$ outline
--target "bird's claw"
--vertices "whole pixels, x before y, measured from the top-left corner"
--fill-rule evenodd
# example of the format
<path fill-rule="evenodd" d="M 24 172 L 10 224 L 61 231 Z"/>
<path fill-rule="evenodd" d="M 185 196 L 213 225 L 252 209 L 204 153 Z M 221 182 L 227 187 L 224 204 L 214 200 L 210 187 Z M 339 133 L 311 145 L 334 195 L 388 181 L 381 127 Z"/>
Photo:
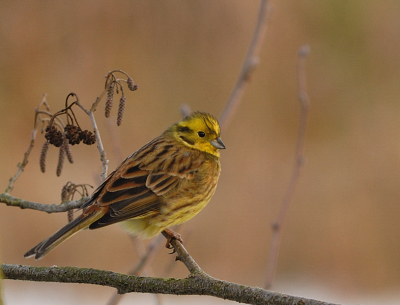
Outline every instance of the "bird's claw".
<path fill-rule="evenodd" d="M 172 254 L 176 253 L 175 249 L 171 243 L 172 239 L 175 239 L 182 243 L 183 243 L 183 238 L 182 240 L 181 234 L 180 234 L 169 229 L 166 229 L 164 230 L 167 236 L 167 241 L 165 247 L 168 249 L 173 249 L 173 251 L 168 254 Z"/>

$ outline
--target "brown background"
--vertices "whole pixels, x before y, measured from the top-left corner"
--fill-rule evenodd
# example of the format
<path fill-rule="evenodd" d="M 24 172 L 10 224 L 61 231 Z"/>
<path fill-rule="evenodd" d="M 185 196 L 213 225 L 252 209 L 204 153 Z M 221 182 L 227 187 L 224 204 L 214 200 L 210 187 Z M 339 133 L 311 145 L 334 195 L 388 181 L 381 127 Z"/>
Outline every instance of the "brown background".
<path fill-rule="evenodd" d="M 400 102 L 400 1 L 330 1 L 272 1 L 273 8 L 266 38 L 260 56 L 261 62 L 228 129 L 222 136 L 227 148 L 222 154 L 223 171 L 217 192 L 209 206 L 195 218 L 184 226 L 189 251 L 205 271 L 218 278 L 255 286 L 263 286 L 271 232 L 270 225 L 276 215 L 291 174 L 300 108 L 296 96 L 296 53 L 301 44 L 308 43 L 312 50 L 307 66 L 308 90 L 312 104 L 305 148 L 307 162 L 295 193 L 285 227 L 274 290 L 334 302 L 353 304 L 395 304 L 400 289 Z M 179 106 L 185 102 L 195 110 L 204 110 L 219 116 L 233 87 L 254 28 L 259 1 L 84 1 L 72 3 L 63 1 L 3 1 L 0 12 L 0 105 L 1 109 L 0 150 L 1 173 L 0 186 L 4 190 L 28 146 L 34 110 L 45 91 L 53 111 L 61 108 L 68 93 L 74 90 L 88 107 L 102 90 L 105 74 L 112 69 L 124 69 L 139 83 L 140 90 L 130 94 L 122 127 L 115 127 L 115 117 L 109 123 L 99 110 L 97 118 L 112 169 L 121 161 L 111 141 L 112 137 L 120 137 L 125 157 L 180 119 Z M 138 258 L 129 239 L 119 226 L 81 233 L 58 248 L 41 261 L 25 260 L 22 256 L 25 251 L 64 224 L 67 217 L 8 207 L 2 204 L 0 210 L 1 260 L 5 263 L 91 267 L 126 272 L 136 264 Z M 96 147 L 74 147 L 75 165 L 66 164 L 61 178 L 55 175 L 57 152 L 52 146 L 49 152 L 46 174 L 39 172 L 38 158 L 43 138 L 39 138 L 25 172 L 15 185 L 13 196 L 44 203 L 58 203 L 62 186 L 67 182 L 98 184 L 101 167 Z M 67 304 L 104 304 L 114 290 L 100 287 L 4 281 L 4 298 L 7 304 L 50 304 L 68 295 Z M 161 276 L 172 259 L 162 248 L 152 265 L 153 275 Z M 164 296 L 165 303 L 205 302 L 228 303 L 210 298 Z M 153 296 L 133 294 L 125 297 L 126 304 L 138 300 L 154 303 Z M 169 276 L 184 277 L 188 272 L 177 262 Z M 85 116 L 79 115 L 81 126 L 91 127 Z"/>

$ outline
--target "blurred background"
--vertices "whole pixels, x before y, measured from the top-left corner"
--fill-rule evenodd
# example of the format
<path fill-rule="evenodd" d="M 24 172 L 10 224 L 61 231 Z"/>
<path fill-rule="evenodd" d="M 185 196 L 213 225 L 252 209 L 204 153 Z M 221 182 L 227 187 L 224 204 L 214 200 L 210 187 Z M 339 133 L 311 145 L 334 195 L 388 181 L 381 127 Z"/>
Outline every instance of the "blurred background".
<path fill-rule="evenodd" d="M 397 304 L 400 297 L 400 55 L 400 1 L 340 1 L 272 1 L 269 25 L 260 56 L 260 63 L 236 113 L 222 138 L 227 147 L 222 153 L 222 173 L 217 191 L 207 208 L 181 228 L 187 249 L 203 269 L 214 277 L 247 285 L 263 287 L 271 235 L 271 224 L 276 217 L 291 175 L 300 113 L 297 95 L 296 72 L 296 53 L 301 45 L 308 43 L 312 51 L 307 62 L 307 78 L 311 107 L 305 147 L 306 162 L 286 220 L 275 282 L 271 290 L 337 303 L 354 304 Z M 185 102 L 194 110 L 203 110 L 219 116 L 234 85 L 254 29 L 260 1 L 223 0 L 219 1 L 82 1 L 73 3 L 64 1 L 12 1 L 2 0 L 0 13 L 0 98 L 1 120 L 0 135 L 1 193 L 5 190 L 28 146 L 34 119 L 34 110 L 46 92 L 53 113 L 62 108 L 67 94 L 73 90 L 88 108 L 104 88 L 104 76 L 114 68 L 128 72 L 139 86 L 139 91 L 126 93 L 128 101 L 122 126 L 116 127 L 116 106 L 110 119 L 104 119 L 103 103 L 96 114 L 98 123 L 110 163 L 110 172 L 120 163 L 121 157 L 112 139 L 120 141 L 124 158 L 181 118 L 179 108 Z M 66 223 L 66 215 L 24 210 L 0 204 L 1 262 L 12 264 L 75 266 L 128 272 L 139 259 L 127 234 L 117 225 L 98 230 L 82 232 L 60 246 L 39 262 L 23 259 L 22 254 Z M 96 146 L 73 146 L 74 164 L 65 164 L 61 177 L 55 175 L 58 152 L 53 146 L 49 149 L 46 174 L 40 173 L 38 159 L 44 137 L 39 135 L 26 170 L 15 185 L 12 196 L 43 203 L 59 203 L 61 188 L 68 181 L 98 185 L 100 181 L 101 164 Z M 114 289 L 87 285 L 37 283 L 5 280 L 3 284 L 3 298 L 6 304 L 104 304 L 114 293 Z M 161 247 L 151 266 L 151 275 L 158 276 L 186 277 L 188 272 L 179 261 L 166 273 L 174 257 Z M 230 303 L 210 297 L 162 296 L 164 304 Z M 143 294 L 129 294 L 121 301 L 155 304 L 154 296 Z M 90 129 L 89 120 L 76 109 L 81 127 Z"/>

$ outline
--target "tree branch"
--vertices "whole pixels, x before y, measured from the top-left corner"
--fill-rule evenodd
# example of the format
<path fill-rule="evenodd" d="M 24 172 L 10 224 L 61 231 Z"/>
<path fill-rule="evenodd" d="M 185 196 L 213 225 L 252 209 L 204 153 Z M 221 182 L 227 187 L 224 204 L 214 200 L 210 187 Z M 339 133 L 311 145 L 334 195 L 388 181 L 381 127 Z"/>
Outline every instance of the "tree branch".
<path fill-rule="evenodd" d="M 38 267 L 19 265 L 2 264 L 1 268 L 4 274 L 4 278 L 8 279 L 47 282 L 76 283 L 92 284 L 106 286 L 116 288 L 120 294 L 132 292 L 184 295 L 207 295 L 239 302 L 250 304 L 292 305 L 294 304 L 331 305 L 331 304 L 310 299 L 301 298 L 268 291 L 260 288 L 241 285 L 216 279 L 204 274 L 191 275 L 187 278 L 183 279 L 169 278 L 156 278 L 140 277 L 132 275 L 128 275 L 107 271 L 87 268 L 65 267 Z"/>
<path fill-rule="evenodd" d="M 8 206 L 20 207 L 22 209 L 31 209 L 45 212 L 50 213 L 54 213 L 65 212 L 74 209 L 80 208 L 83 203 L 87 201 L 89 197 L 84 197 L 78 200 L 74 201 L 69 201 L 59 204 L 45 204 L 29 201 L 14 197 L 6 193 L 2 193 L 0 196 L 0 202 L 4 203 Z"/>

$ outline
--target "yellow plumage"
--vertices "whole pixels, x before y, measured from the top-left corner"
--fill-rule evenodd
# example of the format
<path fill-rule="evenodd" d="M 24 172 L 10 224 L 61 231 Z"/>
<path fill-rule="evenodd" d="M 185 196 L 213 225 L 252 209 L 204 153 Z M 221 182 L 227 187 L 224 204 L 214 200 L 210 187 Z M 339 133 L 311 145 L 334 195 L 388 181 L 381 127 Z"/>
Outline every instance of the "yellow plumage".
<path fill-rule="evenodd" d="M 178 237 L 180 235 L 166 228 L 185 222 L 193 217 L 205 207 L 215 192 L 220 172 L 219 149 L 225 149 L 224 145 L 220 138 L 220 128 L 217 120 L 211 115 L 201 112 L 196 112 L 181 121 L 171 126 L 162 134 L 128 157 L 94 192 L 89 200 L 82 207 L 83 211 L 81 215 L 54 234 L 27 252 L 24 257 L 34 256 L 38 260 L 59 244 L 79 231 L 86 228 L 94 229 L 120 222 L 127 231 L 143 238 L 149 238 L 160 233 L 165 230 L 170 237 Z"/>

